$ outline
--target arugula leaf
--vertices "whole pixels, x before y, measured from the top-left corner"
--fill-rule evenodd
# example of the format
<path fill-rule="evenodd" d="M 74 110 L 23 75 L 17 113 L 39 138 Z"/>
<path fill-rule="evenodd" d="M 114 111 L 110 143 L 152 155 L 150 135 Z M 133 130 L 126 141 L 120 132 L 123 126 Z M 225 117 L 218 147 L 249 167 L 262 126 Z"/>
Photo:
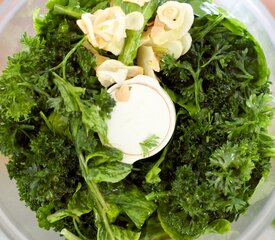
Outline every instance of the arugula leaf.
<path fill-rule="evenodd" d="M 165 232 L 161 226 L 158 218 L 156 214 L 154 214 L 147 222 L 145 227 L 141 235 L 140 240 L 162 240 L 169 239 L 169 235 Z"/>
<path fill-rule="evenodd" d="M 143 141 L 144 142 L 139 143 L 143 151 L 143 155 L 144 157 L 149 156 L 151 150 L 158 145 L 158 143 L 159 137 L 154 134 L 153 134 Z"/>
<path fill-rule="evenodd" d="M 43 112 L 40 112 L 41 117 L 43 118 L 48 128 L 52 131 L 59 134 L 59 135 L 63 135 L 65 132 L 65 135 L 69 136 L 68 127 L 68 122 L 69 124 L 68 118 L 54 111 L 49 115 L 48 119 Z"/>
<path fill-rule="evenodd" d="M 109 163 L 106 163 L 90 168 L 89 171 L 87 178 L 89 180 L 91 180 L 96 183 L 105 182 L 109 182 L 114 183 L 118 182 L 122 180 L 130 174 L 132 170 L 132 165 L 127 164 L 119 162 L 113 162 Z"/>
<path fill-rule="evenodd" d="M 72 217 L 74 218 L 82 216 L 84 214 L 91 212 L 94 207 L 94 203 L 90 194 L 87 190 L 88 189 L 83 189 L 83 188 L 80 182 L 77 187 L 75 192 L 69 202 L 68 201 L 67 209 L 58 210 L 57 212 L 48 216 L 47 219 L 50 223 L 53 223 L 62 219 L 66 217 Z"/>
<path fill-rule="evenodd" d="M 156 209 L 156 205 L 151 201 L 146 200 L 145 194 L 138 189 L 135 185 L 131 185 L 127 184 L 123 185 L 119 184 L 110 188 L 110 190 L 105 192 L 105 196 L 108 201 L 117 205 L 122 209 L 133 222 L 137 228 L 141 228 L 144 223 Z"/>
<path fill-rule="evenodd" d="M 119 150 L 117 149 L 104 146 L 99 148 L 95 151 L 91 153 L 86 156 L 85 160 L 87 164 L 91 164 L 89 162 L 91 159 L 92 161 L 91 165 L 89 165 L 90 167 L 93 166 L 98 166 L 105 163 L 116 162 L 118 162 L 122 160 L 123 158 L 123 153 Z"/>
<path fill-rule="evenodd" d="M 163 86 L 163 87 L 170 97 L 172 101 L 176 104 L 177 104 L 187 110 L 191 116 L 197 113 L 197 108 L 194 103 L 188 101 L 190 100 L 187 98 L 184 99 L 181 95 L 177 94 L 173 91 L 164 85 Z"/>
<path fill-rule="evenodd" d="M 118 240 L 127 240 L 129 239 L 134 240 L 139 240 L 140 236 L 140 232 L 134 232 L 130 230 L 120 228 L 120 227 L 113 225 L 111 227 L 112 231 L 114 234 L 114 238 L 111 239 Z M 110 236 L 109 235 L 101 225 L 98 229 L 97 240 L 110 240 Z"/>

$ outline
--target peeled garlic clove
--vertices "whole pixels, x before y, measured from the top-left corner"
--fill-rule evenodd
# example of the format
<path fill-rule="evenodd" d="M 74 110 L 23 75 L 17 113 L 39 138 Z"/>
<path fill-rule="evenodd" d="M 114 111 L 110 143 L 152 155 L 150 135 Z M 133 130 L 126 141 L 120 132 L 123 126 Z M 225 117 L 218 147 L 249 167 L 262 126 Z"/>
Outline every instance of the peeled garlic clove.
<path fill-rule="evenodd" d="M 165 28 L 159 27 L 152 27 L 150 37 L 151 35 L 151 39 L 153 43 L 153 44 L 160 45 L 165 43 L 166 41 L 167 43 L 167 38 L 169 37 L 169 33 L 168 35 L 167 32 L 163 29 Z"/>
<path fill-rule="evenodd" d="M 104 87 L 108 87 L 114 83 L 123 81 L 127 78 L 127 74 L 128 72 L 124 64 L 119 61 L 110 59 L 105 61 L 102 64 L 97 67 L 96 72 L 97 77 L 100 82 Z"/>
<path fill-rule="evenodd" d="M 111 59 L 108 60 L 104 62 L 99 66 L 97 70 L 102 71 L 102 70 L 107 71 L 114 71 L 114 72 L 118 70 L 118 69 L 125 68 L 125 65 L 121 62 L 117 60 Z"/>
<path fill-rule="evenodd" d="M 127 70 L 125 69 L 121 69 L 116 72 L 108 71 L 99 71 L 97 70 L 96 74 L 100 82 L 104 87 L 108 87 L 115 83 L 119 83 L 125 80 L 126 80 L 127 74 Z"/>
<path fill-rule="evenodd" d="M 144 18 L 142 13 L 137 11 L 133 12 L 129 13 L 131 14 L 126 15 L 125 19 L 126 29 L 132 30 L 136 31 L 141 30 L 144 24 Z"/>
<path fill-rule="evenodd" d="M 84 24 L 86 33 L 83 31 L 86 35 L 87 34 L 89 40 L 94 47 L 98 47 L 98 45 L 95 37 L 93 23 L 94 16 L 92 14 L 88 13 L 83 13 L 81 17 L 82 22 L 79 27 L 81 28 L 82 25 L 82 28 Z"/>
<path fill-rule="evenodd" d="M 87 28 L 83 20 L 82 19 L 78 19 L 76 22 L 78 26 L 84 34 L 87 34 L 88 33 Z"/>
<path fill-rule="evenodd" d="M 186 34 L 189 31 L 194 21 L 194 14 L 193 9 L 191 5 L 186 3 L 181 3 L 186 5 L 186 10 L 184 16 L 184 24 L 182 26 L 182 32 L 183 30 Z"/>
<path fill-rule="evenodd" d="M 151 28 L 150 28 L 145 32 L 143 33 L 141 38 L 140 45 L 140 46 L 145 45 L 150 45 L 152 43 L 151 40 L 150 34 L 151 32 Z"/>
<path fill-rule="evenodd" d="M 170 54 L 176 59 L 178 59 L 182 54 L 184 48 L 183 47 L 183 43 L 179 40 L 175 40 L 177 41 L 168 42 L 165 44 L 161 46 L 161 47 L 165 49 L 165 53 L 166 52 Z"/>
<path fill-rule="evenodd" d="M 98 79 L 104 87 L 108 87 L 114 83 L 119 83 L 133 77 L 143 73 L 143 69 L 141 67 L 137 66 L 128 66 L 117 60 L 109 59 L 100 64 L 96 69 L 96 74 L 98 78 Z"/>
<path fill-rule="evenodd" d="M 182 29 L 166 30 L 161 27 L 152 27 L 151 34 L 151 39 L 153 43 L 153 44 L 158 45 L 162 45 L 168 42 L 176 40 L 182 37 L 183 33 L 181 30 Z"/>
<path fill-rule="evenodd" d="M 115 55 L 118 56 L 121 52 L 123 48 L 125 40 L 123 37 L 122 39 L 121 39 L 114 41 L 109 42 L 108 45 L 106 45 L 104 49 L 111 52 Z"/>
<path fill-rule="evenodd" d="M 174 41 L 170 41 L 162 45 L 161 44 L 161 48 L 165 49 L 165 53 L 166 52 L 172 55 L 173 55 L 174 58 L 177 59 L 181 56 L 188 52 L 189 48 L 190 49 L 192 42 L 191 34 L 187 33 L 181 39 Z"/>
<path fill-rule="evenodd" d="M 160 71 L 159 61 L 155 55 L 155 54 L 152 47 L 150 46 L 141 46 L 138 51 L 137 60 L 138 65 L 142 67 L 144 72 L 144 75 L 146 75 L 155 79 L 156 79 L 156 75 L 155 75 L 154 71 Z"/>
<path fill-rule="evenodd" d="M 117 101 L 122 102 L 127 102 L 129 100 L 130 94 L 130 90 L 128 84 L 125 84 L 125 83 L 121 85 L 120 88 L 116 89 L 115 93 L 115 97 Z"/>
<path fill-rule="evenodd" d="M 157 16 L 162 23 L 164 23 L 166 28 L 171 29 L 181 29 L 185 31 L 183 32 L 187 32 L 191 27 L 194 20 L 194 16 L 193 9 L 191 5 L 187 3 L 182 3 L 175 1 L 168 1 L 159 7 L 157 11 Z"/>
<path fill-rule="evenodd" d="M 184 35 L 181 39 L 182 44 L 183 48 L 181 55 L 183 55 L 188 52 L 191 47 L 192 43 L 192 38 L 190 34 L 188 33 Z"/>
<path fill-rule="evenodd" d="M 170 29 L 174 29 L 178 28 L 182 25 L 184 20 L 184 16 L 185 12 L 182 4 L 178 2 L 174 1 L 169 1 L 161 5 L 157 10 L 157 15 L 160 21 L 165 24 L 165 26 L 169 28 Z"/>
<path fill-rule="evenodd" d="M 138 75 L 142 75 L 143 73 L 143 68 L 139 66 L 128 66 L 127 68 L 128 72 L 127 77 L 128 79 L 134 77 Z"/>

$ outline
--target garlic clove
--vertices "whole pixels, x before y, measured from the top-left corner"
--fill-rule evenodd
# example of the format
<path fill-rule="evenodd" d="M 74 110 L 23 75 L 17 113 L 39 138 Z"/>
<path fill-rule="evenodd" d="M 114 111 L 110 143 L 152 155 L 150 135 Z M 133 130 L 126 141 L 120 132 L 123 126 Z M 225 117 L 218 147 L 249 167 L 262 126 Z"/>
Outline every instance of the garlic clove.
<path fill-rule="evenodd" d="M 143 73 L 143 68 L 139 66 L 128 66 L 127 69 L 128 71 L 127 78 L 131 78 L 136 76 L 138 75 L 142 75 Z"/>
<path fill-rule="evenodd" d="M 172 55 L 173 55 L 174 58 L 177 59 L 181 56 L 184 49 L 183 44 L 180 40 L 178 40 L 174 41 L 168 42 L 161 46 L 162 47 L 164 48 L 166 52 Z"/>
<path fill-rule="evenodd" d="M 182 3 L 175 1 L 167 1 L 157 9 L 157 17 L 160 19 L 158 20 L 164 24 L 165 24 L 165 28 L 169 30 L 170 29 L 181 29 L 184 33 L 189 31 L 192 25 L 194 20 L 194 16 L 193 9 L 191 5 L 187 3 Z"/>
<path fill-rule="evenodd" d="M 169 30 L 167 31 L 160 27 L 153 27 L 151 31 L 151 37 L 153 44 L 158 45 L 162 45 L 168 42 L 176 40 L 182 37 L 183 33 L 180 29 Z"/>
<path fill-rule="evenodd" d="M 183 48 L 181 55 L 183 55 L 188 52 L 191 47 L 192 43 L 192 38 L 190 34 L 188 33 L 184 35 L 181 39 L 182 44 Z"/>
<path fill-rule="evenodd" d="M 138 51 L 137 60 L 137 64 L 143 68 L 144 74 L 155 79 L 156 79 L 156 75 L 155 75 L 154 71 L 160 71 L 160 68 L 159 61 L 156 56 L 151 46 L 141 46 Z"/>
<path fill-rule="evenodd" d="M 83 20 L 82 19 L 78 19 L 76 22 L 78 26 L 84 34 L 87 34 L 88 32 L 87 28 Z"/>
<path fill-rule="evenodd" d="M 132 30 L 136 31 L 141 30 L 144 24 L 144 18 L 142 13 L 137 11 L 133 12 L 129 13 L 131 14 L 126 15 L 125 19 L 126 29 Z"/>
<path fill-rule="evenodd" d="M 144 45 L 148 45 L 152 44 L 151 38 L 150 36 L 151 32 L 151 28 L 150 28 L 145 32 L 143 33 L 141 38 L 140 45 L 140 46 Z"/>
<path fill-rule="evenodd" d="M 114 83 L 119 83 L 135 76 L 143 73 L 143 69 L 141 67 L 137 66 L 128 66 L 117 60 L 109 59 L 105 61 L 102 64 L 97 67 L 96 72 L 98 79 L 104 87 L 108 87 Z"/>
<path fill-rule="evenodd" d="M 81 18 L 86 28 L 88 37 L 89 40 L 94 47 L 98 47 L 98 45 L 95 37 L 93 24 L 93 20 L 94 18 L 92 14 L 88 13 L 83 13 L 85 14 L 82 14 Z"/>
<path fill-rule="evenodd" d="M 103 71 L 97 70 L 96 76 L 97 74 L 98 79 L 100 82 L 104 87 L 108 87 L 115 83 L 119 83 L 125 80 L 126 80 L 127 74 L 127 70 L 125 69 L 121 69 L 115 72 L 111 71 Z"/>
<path fill-rule="evenodd" d="M 184 19 L 185 10 L 182 4 L 178 2 L 174 1 L 169 1 L 161 5 L 157 10 L 157 15 L 159 19 L 167 28 L 172 29 L 176 29 L 182 26 Z"/>

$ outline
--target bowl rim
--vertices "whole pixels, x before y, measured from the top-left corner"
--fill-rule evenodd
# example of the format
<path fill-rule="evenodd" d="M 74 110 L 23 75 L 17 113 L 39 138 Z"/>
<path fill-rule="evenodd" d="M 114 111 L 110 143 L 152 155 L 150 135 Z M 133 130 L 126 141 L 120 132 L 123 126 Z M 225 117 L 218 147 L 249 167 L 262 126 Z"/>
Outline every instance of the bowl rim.
<path fill-rule="evenodd" d="M 255 219 L 244 229 L 237 238 L 237 240 L 249 240 L 256 239 L 261 233 L 271 222 L 275 216 L 275 188 L 267 199 L 266 203 L 262 209 L 257 215 Z M 265 31 L 269 38 L 275 49 L 275 21 L 271 14 L 263 4 L 258 0 L 250 1 L 252 0 L 243 0 L 242 2 L 247 2 L 256 14 L 260 17 L 264 27 Z M 9 239 L 13 239 L 28 240 L 18 228 L 12 223 L 10 219 L 0 207 L 0 234 L 2 230 L 4 234 L 6 234 Z M 4 1 L 2 6 L 4 11 L 9 11 L 5 18 L 1 19 L 0 32 L 5 28 L 7 23 L 12 19 L 13 15 L 23 7 L 29 0 L 15 0 L 13 1 Z M 215 0 L 214 0 L 214 2 L 220 2 Z"/>

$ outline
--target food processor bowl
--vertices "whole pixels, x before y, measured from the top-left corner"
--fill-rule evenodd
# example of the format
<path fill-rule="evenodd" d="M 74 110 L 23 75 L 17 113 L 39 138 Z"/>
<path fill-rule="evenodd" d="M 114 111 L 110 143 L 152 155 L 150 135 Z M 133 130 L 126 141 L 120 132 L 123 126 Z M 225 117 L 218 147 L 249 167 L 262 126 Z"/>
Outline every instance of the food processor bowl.
<path fill-rule="evenodd" d="M 35 214 L 29 210 L 19 198 L 15 182 L 9 179 L 5 165 L 8 160 L 1 155 L 0 160 L 0 227 L 10 240 L 55 240 L 62 239 L 59 234 L 52 231 L 47 231 L 39 228 L 35 218 Z M 245 214 L 239 217 L 237 221 L 232 224 L 232 230 L 229 234 L 217 235 L 218 234 L 203 235 L 198 239 L 219 240 L 251 240 L 256 239 L 263 229 L 270 224 L 275 215 L 275 164 L 273 159 L 271 173 L 266 181 L 260 183 L 250 201 L 251 205 Z M 45 0 L 9 0 L 0 2 L 0 72 L 4 67 L 8 56 L 20 49 L 19 40 L 24 31 L 34 35 L 32 14 L 34 10 L 40 7 L 42 13 L 45 6 Z M 269 80 L 275 83 L 275 22 L 269 13 L 259 0 L 216 0 L 215 3 L 227 9 L 231 15 L 242 21 L 248 28 L 251 33 L 259 42 L 265 52 L 268 64 L 271 71 Z M 271 133 L 275 135 L 275 121 L 270 129 Z M 274 83 L 271 90 L 274 92 Z"/>

